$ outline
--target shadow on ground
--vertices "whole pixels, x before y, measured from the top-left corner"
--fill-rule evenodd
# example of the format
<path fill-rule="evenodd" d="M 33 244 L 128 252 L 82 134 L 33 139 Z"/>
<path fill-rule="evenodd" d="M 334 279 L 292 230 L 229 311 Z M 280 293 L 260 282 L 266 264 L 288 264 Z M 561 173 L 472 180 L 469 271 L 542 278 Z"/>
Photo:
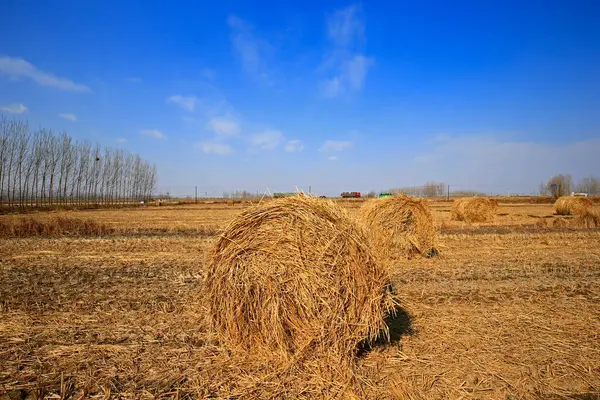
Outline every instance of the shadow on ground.
<path fill-rule="evenodd" d="M 404 335 L 410 335 L 414 334 L 412 323 L 412 320 L 408 312 L 397 303 L 392 312 L 386 317 L 385 321 L 389 329 L 389 341 L 386 337 L 381 337 L 374 342 L 364 341 L 359 344 L 357 348 L 357 357 L 361 358 L 367 355 L 371 351 L 377 348 L 392 345 L 400 341 Z"/>

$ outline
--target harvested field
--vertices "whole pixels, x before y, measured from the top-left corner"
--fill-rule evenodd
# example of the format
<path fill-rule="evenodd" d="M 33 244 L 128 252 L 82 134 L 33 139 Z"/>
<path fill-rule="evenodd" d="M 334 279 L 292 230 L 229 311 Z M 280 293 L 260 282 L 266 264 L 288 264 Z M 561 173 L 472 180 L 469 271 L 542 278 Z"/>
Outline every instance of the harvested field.
<path fill-rule="evenodd" d="M 401 261 L 391 266 L 391 282 L 402 303 L 395 317 L 389 320 L 392 340 L 359 350 L 351 370 L 339 371 L 322 364 L 305 364 L 315 373 L 294 378 L 294 370 L 284 371 L 283 366 L 266 359 L 255 361 L 233 357 L 221 346 L 206 321 L 207 311 L 200 295 L 207 268 L 206 261 L 218 235 L 245 206 L 207 205 L 34 214 L 40 220 L 57 216 L 94 220 L 121 232 L 99 237 L 54 236 L 0 239 L 0 399 L 25 398 L 29 395 L 70 398 L 199 398 L 258 397 L 277 388 L 281 397 L 300 398 L 308 395 L 298 387 L 321 388 L 326 395 L 339 394 L 341 398 L 390 399 L 600 399 L 600 229 L 579 225 L 577 217 L 554 215 L 553 204 L 501 204 L 492 222 L 472 224 L 451 220 L 450 202 L 432 203 L 431 207 L 439 234 L 440 257 Z M 191 232 L 203 226 L 215 228 L 213 235 L 195 235 Z M 30 216 L 2 215 L 0 222 Z M 348 211 L 355 216 L 359 209 L 352 204 Z"/>

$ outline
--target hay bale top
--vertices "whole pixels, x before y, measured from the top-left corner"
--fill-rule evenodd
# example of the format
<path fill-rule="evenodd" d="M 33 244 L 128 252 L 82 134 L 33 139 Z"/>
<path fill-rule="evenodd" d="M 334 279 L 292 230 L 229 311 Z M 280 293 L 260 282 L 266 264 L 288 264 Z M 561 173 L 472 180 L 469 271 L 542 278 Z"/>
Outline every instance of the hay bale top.
<path fill-rule="evenodd" d="M 587 198 L 583 197 L 571 196 L 564 196 L 557 199 L 555 203 L 555 210 L 558 215 L 583 215 L 592 210 L 593 204 L 591 200 Z"/>
<path fill-rule="evenodd" d="M 498 203 L 496 200 L 485 197 L 472 197 L 470 198 L 463 198 L 454 200 L 451 211 L 451 218 L 458 221 L 475 222 L 488 222 L 493 218 L 498 208 Z"/>
<path fill-rule="evenodd" d="M 389 280 L 387 273 L 375 261 L 362 231 L 348 216 L 345 210 L 328 200 L 295 197 L 274 200 L 247 210 L 236 218 L 217 241 L 213 250 L 203 288 L 212 324 L 220 340 L 232 349 L 248 352 L 276 353 L 285 358 L 304 350 L 334 352 L 345 355 L 353 352 L 360 341 L 375 338 L 387 329 L 383 320 L 392 303 L 387 288 Z"/>
<path fill-rule="evenodd" d="M 403 195 L 370 200 L 363 205 L 359 211 L 360 219 L 369 232 L 373 246 L 386 260 L 394 259 L 398 256 L 410 258 L 415 255 L 429 255 L 435 252 L 435 240 L 437 232 L 427 199 L 413 198 Z"/>

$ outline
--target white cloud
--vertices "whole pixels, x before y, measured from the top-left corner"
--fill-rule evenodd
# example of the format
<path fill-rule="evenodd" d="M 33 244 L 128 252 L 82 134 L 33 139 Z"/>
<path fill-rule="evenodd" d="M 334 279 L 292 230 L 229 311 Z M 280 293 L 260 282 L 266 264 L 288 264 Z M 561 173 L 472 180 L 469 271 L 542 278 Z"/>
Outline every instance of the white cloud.
<path fill-rule="evenodd" d="M 230 145 L 213 141 L 209 142 L 198 143 L 194 146 L 197 148 L 208 154 L 227 155 L 233 153 L 233 150 Z"/>
<path fill-rule="evenodd" d="M 5 56 L 0 57 L 0 75 L 5 75 L 12 79 L 27 78 L 32 80 L 40 85 L 44 86 L 55 87 L 63 90 L 79 92 L 89 92 L 91 91 L 89 87 L 85 85 L 75 83 L 68 79 L 55 76 L 53 74 L 39 70 L 36 66 L 23 59 Z"/>
<path fill-rule="evenodd" d="M 338 159 L 338 157 L 336 156 L 329 156 L 328 159 L 330 161 L 337 161 Z"/>
<path fill-rule="evenodd" d="M 304 145 L 302 141 L 298 140 L 290 140 L 292 141 L 288 141 L 285 147 L 285 151 L 290 152 L 300 152 L 304 149 Z"/>
<path fill-rule="evenodd" d="M 208 128 L 219 135 L 224 136 L 235 136 L 239 134 L 241 130 L 238 124 L 234 121 L 230 119 L 222 118 L 212 118 L 208 123 Z"/>
<path fill-rule="evenodd" d="M 363 88 L 369 68 L 374 64 L 374 59 L 363 55 L 360 50 L 365 40 L 364 35 L 364 23 L 362 18 L 359 14 L 360 8 L 356 5 L 352 5 L 341 10 L 336 11 L 328 17 L 327 23 L 328 29 L 328 37 L 332 47 L 321 68 L 329 72 L 329 77 L 321 82 L 321 89 L 325 97 L 333 98 L 345 93 L 358 92 Z"/>
<path fill-rule="evenodd" d="M 276 148 L 281 142 L 284 138 L 283 134 L 279 131 L 275 130 L 268 130 L 255 134 L 252 138 L 252 143 L 261 149 L 266 150 L 272 150 Z"/>
<path fill-rule="evenodd" d="M 254 76 L 264 83 L 271 83 L 266 61 L 268 54 L 271 50 L 269 43 L 262 39 L 257 38 L 251 26 L 243 20 L 236 16 L 230 15 L 227 20 L 227 22 L 231 30 L 231 39 L 234 51 L 240 59 L 243 67 L 246 72 Z"/>
<path fill-rule="evenodd" d="M 5 106 L 0 106 L 0 111 L 4 111 L 10 113 L 16 114 L 20 114 L 25 112 L 29 110 L 28 109 L 27 107 L 20 103 L 15 103 Z"/>
<path fill-rule="evenodd" d="M 64 119 L 72 121 L 76 121 L 77 119 L 76 115 L 69 113 L 62 113 L 58 116 Z"/>
<path fill-rule="evenodd" d="M 145 129 L 141 130 L 141 133 L 146 136 L 152 137 L 159 140 L 165 139 L 167 138 L 160 130 L 154 129 Z"/>
<path fill-rule="evenodd" d="M 340 152 L 346 150 L 347 150 L 353 147 L 353 143 L 350 141 L 327 140 L 326 140 L 323 144 L 319 150 L 323 152 Z"/>
<path fill-rule="evenodd" d="M 192 112 L 195 108 L 198 99 L 194 96 L 193 96 L 174 95 L 167 98 L 166 101 L 169 102 L 177 104 L 188 111 Z"/>
<path fill-rule="evenodd" d="M 352 45 L 353 42 L 358 41 L 362 41 L 364 38 L 364 23 L 359 14 L 360 10 L 357 5 L 352 5 L 343 9 L 334 11 L 334 13 L 328 17 L 327 24 L 329 39 L 338 46 L 345 47 Z"/>
<path fill-rule="evenodd" d="M 118 138 L 115 140 L 119 143 L 125 143 L 127 140 L 124 138 Z"/>

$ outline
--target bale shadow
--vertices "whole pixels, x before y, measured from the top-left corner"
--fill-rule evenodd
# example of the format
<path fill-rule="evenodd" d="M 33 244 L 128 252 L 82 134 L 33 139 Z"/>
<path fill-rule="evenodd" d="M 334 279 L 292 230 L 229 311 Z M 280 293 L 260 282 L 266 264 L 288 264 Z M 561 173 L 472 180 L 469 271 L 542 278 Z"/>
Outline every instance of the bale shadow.
<path fill-rule="evenodd" d="M 368 353 L 377 348 L 392 345 L 399 342 L 404 335 L 413 335 L 414 331 L 410 314 L 398 304 L 396 304 L 392 312 L 385 318 L 385 322 L 389 329 L 389 340 L 385 337 L 381 337 L 374 341 L 363 340 L 357 347 L 356 357 L 360 358 L 365 357 Z"/>

